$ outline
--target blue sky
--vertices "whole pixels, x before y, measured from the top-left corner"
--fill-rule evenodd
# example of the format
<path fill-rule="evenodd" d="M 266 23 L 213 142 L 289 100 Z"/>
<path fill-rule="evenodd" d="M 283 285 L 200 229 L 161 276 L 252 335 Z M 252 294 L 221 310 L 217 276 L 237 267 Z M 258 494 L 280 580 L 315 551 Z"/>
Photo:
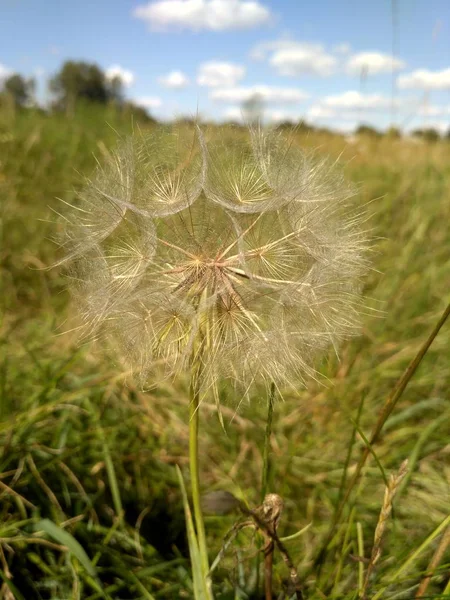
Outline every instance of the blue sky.
<path fill-rule="evenodd" d="M 0 27 L 0 78 L 14 71 L 35 76 L 39 82 L 39 98 L 44 99 L 46 82 L 67 58 L 97 62 L 106 72 L 123 76 L 128 97 L 148 107 L 150 112 L 162 118 L 200 113 L 212 119 L 240 118 L 242 103 L 256 93 L 264 99 L 265 115 L 268 121 L 305 118 L 310 122 L 351 130 L 359 121 L 385 128 L 393 121 L 405 127 L 435 126 L 446 132 L 450 124 L 450 0 L 330 0 L 151 0 L 79 0 L 75 3 L 61 0 L 2 0 Z"/>

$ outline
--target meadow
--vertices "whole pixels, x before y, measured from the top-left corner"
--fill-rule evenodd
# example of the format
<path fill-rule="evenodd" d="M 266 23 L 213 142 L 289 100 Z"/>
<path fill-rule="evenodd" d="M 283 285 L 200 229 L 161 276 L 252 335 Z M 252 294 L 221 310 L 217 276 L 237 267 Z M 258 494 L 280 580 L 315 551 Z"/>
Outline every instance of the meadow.
<path fill-rule="evenodd" d="M 142 393 L 113 353 L 78 345 L 74 335 L 63 333 L 71 310 L 66 278 L 61 268 L 47 269 L 60 256 L 53 242 L 55 211 L 61 210 L 57 197 L 70 201 L 83 179 L 116 142 L 117 135 L 131 132 L 130 120 L 106 109 L 88 108 L 66 115 L 4 109 L 0 116 L 1 284 L 0 441 L 0 598 L 12 600 L 193 598 L 182 501 L 175 468 L 178 464 L 188 482 L 188 378 L 182 375 Z M 399 485 L 366 593 L 366 598 L 450 598 L 450 323 L 445 323 L 387 420 L 338 519 L 335 513 L 391 391 L 438 321 L 450 300 L 450 143 L 444 140 L 428 143 L 399 138 L 362 136 L 350 143 L 338 134 L 296 132 L 296 142 L 340 159 L 349 178 L 359 185 L 358 203 L 370 203 L 372 233 L 375 239 L 370 273 L 364 291 L 373 309 L 364 317 L 362 335 L 341 347 L 339 360 L 331 354 L 319 367 L 322 376 L 297 393 L 287 393 L 275 401 L 269 452 L 268 491 L 279 493 L 285 504 L 279 528 L 280 536 L 298 535 L 285 542 L 303 585 L 305 599 L 357 599 L 362 593 L 387 480 L 408 459 L 407 473 Z M 223 407 L 224 432 L 213 401 L 202 403 L 200 447 L 202 492 L 227 490 L 252 507 L 260 505 L 268 401 L 263 390 L 255 390 L 252 402 Z M 262 585 L 256 585 L 261 542 L 249 532 L 240 534 L 213 575 L 215 598 L 263 598 Z M 211 559 L 220 551 L 224 536 L 241 517 L 237 512 L 205 518 Z M 275 552 L 274 585 L 281 599 L 289 574 L 281 556 Z"/>

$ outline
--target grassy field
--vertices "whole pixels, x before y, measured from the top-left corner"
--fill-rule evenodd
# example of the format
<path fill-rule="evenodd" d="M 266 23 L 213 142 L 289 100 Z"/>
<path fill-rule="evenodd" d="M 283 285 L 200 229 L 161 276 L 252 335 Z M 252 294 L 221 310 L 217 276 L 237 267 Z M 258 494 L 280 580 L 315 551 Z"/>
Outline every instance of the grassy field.
<path fill-rule="evenodd" d="M 91 109 L 78 112 L 72 118 L 6 111 L 0 114 L 0 194 L 2 225 L 1 255 L 0 470 L 0 597 L 9 600 L 192 598 L 192 587 L 181 499 L 175 468 L 178 463 L 188 481 L 188 379 L 181 377 L 143 394 L 127 376 L 117 358 L 78 344 L 71 334 L 60 335 L 72 310 L 61 270 L 45 268 L 56 260 L 54 215 L 48 207 L 60 210 L 56 196 L 70 201 L 83 178 L 114 143 L 118 134 L 131 131 L 130 123 L 109 112 Z M 350 478 L 389 393 L 438 320 L 450 300 L 450 143 L 428 144 L 389 138 L 361 138 L 351 145 L 339 136 L 297 133 L 299 143 L 342 159 L 349 177 L 360 185 L 359 202 L 373 201 L 374 265 L 364 291 L 377 311 L 365 317 L 362 335 L 342 348 L 339 362 L 331 356 L 321 367 L 323 379 L 276 402 L 270 452 L 269 490 L 282 495 L 285 505 L 279 532 L 286 537 L 311 524 L 303 534 L 286 543 L 304 585 L 306 599 L 357 598 L 365 577 L 388 476 L 409 459 L 408 471 L 397 492 L 393 511 L 386 524 L 381 553 L 370 578 L 367 598 L 414 598 L 420 590 L 423 598 L 450 598 L 450 517 L 450 322 L 443 327 L 385 425 L 377 445 L 343 511 L 320 565 L 315 561 L 333 521 L 344 477 Z M 265 395 L 255 389 L 255 397 L 236 414 L 232 405 L 224 408 L 225 432 L 221 429 L 214 402 L 201 405 L 201 466 L 203 491 L 228 490 L 255 508 L 260 503 L 266 409 Z M 213 576 L 216 598 L 263 598 L 255 588 L 258 542 L 250 533 L 240 535 Z M 233 514 L 206 518 L 211 561 L 220 550 L 223 537 L 241 516 Z M 276 553 L 274 583 L 281 592 L 288 578 L 288 569 Z M 423 579 L 431 571 L 432 577 L 426 589 Z"/>

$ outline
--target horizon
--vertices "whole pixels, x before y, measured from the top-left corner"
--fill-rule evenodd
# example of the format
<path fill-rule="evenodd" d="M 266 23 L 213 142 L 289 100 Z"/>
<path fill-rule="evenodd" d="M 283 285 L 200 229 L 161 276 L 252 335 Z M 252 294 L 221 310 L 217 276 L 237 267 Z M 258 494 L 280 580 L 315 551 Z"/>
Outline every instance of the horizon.
<path fill-rule="evenodd" d="M 164 121 L 195 116 L 208 121 L 243 121 L 242 105 L 257 94 L 263 99 L 265 122 L 304 121 L 310 125 L 350 133 L 363 123 L 383 132 L 391 126 L 407 131 L 432 127 L 443 134 L 450 128 L 450 33 L 445 0 L 418 1 L 387 0 L 369 5 L 360 5 L 354 0 L 321 0 L 304 8 L 289 1 L 205 0 L 163 0 L 148 2 L 118 2 L 112 7 L 103 0 L 92 6 L 85 0 L 75 5 L 60 5 L 54 0 L 49 0 L 45 14 L 29 0 L 7 2 L 3 7 L 2 39 L 6 42 L 0 56 L 0 80 L 15 72 L 37 80 L 37 102 L 44 106 L 51 100 L 46 84 L 66 60 L 80 60 L 97 64 L 108 77 L 119 76 L 123 83 L 126 99 L 146 108 L 151 116 Z"/>

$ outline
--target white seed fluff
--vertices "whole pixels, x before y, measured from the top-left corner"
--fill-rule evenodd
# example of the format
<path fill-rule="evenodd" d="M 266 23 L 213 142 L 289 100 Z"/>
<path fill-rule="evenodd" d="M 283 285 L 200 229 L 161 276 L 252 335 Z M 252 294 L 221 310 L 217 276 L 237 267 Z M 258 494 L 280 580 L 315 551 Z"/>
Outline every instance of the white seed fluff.
<path fill-rule="evenodd" d="M 340 169 L 332 162 L 307 152 L 281 134 L 252 130 L 245 139 L 237 134 L 225 139 L 220 134 L 207 141 L 199 130 L 170 130 L 163 127 L 146 135 L 139 134 L 119 146 L 107 162 L 98 168 L 66 215 L 62 241 L 81 313 L 84 336 L 109 338 L 143 381 L 152 376 L 155 366 L 163 365 L 171 375 L 200 363 L 204 385 L 214 387 L 219 380 L 227 379 L 247 389 L 254 381 L 273 381 L 278 385 L 296 385 L 312 375 L 316 357 L 358 331 L 361 281 L 367 269 L 367 235 L 362 229 L 364 214 L 352 208 L 353 187 L 347 184 Z"/>

